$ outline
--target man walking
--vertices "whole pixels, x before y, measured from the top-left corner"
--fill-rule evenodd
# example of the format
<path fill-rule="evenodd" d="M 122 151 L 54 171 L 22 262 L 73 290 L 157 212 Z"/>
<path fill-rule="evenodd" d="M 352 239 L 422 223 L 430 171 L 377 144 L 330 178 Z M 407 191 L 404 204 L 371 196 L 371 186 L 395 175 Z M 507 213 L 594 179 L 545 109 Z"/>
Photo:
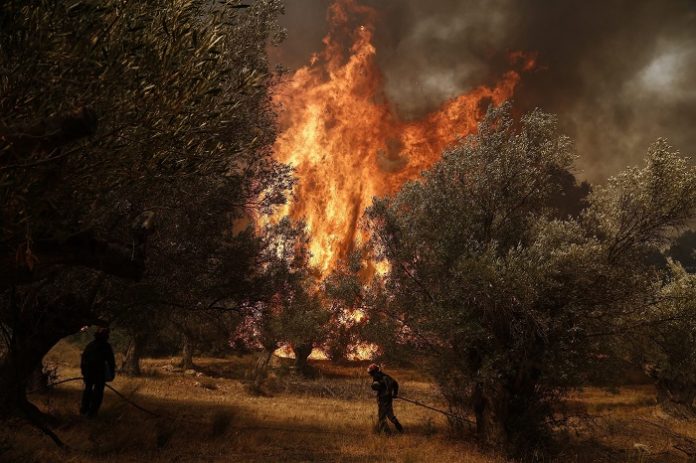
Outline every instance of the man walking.
<path fill-rule="evenodd" d="M 81 369 L 85 386 L 82 398 L 80 413 L 89 417 L 93 417 L 98 413 L 103 397 L 104 388 L 107 381 L 112 381 L 115 376 L 115 363 L 114 354 L 112 348 L 108 342 L 109 332 L 109 328 L 99 328 L 94 335 L 94 340 L 88 344 L 82 354 L 81 361 Z"/>
<path fill-rule="evenodd" d="M 399 388 L 398 382 L 388 375 L 382 372 L 379 366 L 375 364 L 371 364 L 368 368 L 368 374 L 372 377 L 373 381 L 371 388 L 375 391 L 378 405 L 378 432 L 384 432 L 389 434 L 390 432 L 387 422 L 387 418 L 393 423 L 398 432 L 403 433 L 403 428 L 393 412 L 393 399 L 397 397 Z"/>

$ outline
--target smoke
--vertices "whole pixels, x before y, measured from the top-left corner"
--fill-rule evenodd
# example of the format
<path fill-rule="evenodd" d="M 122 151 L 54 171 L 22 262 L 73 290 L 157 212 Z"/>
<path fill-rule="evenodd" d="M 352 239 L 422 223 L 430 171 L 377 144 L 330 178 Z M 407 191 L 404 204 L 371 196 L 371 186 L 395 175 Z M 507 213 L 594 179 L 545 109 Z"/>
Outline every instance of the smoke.
<path fill-rule="evenodd" d="M 696 153 L 696 0 L 571 0 L 560 2 L 531 0 L 362 0 L 378 11 L 375 42 L 379 65 L 385 77 L 385 92 L 402 116 L 414 118 L 439 106 L 443 101 L 479 85 L 492 82 L 508 67 L 508 52 L 517 50 L 538 52 L 538 69 L 525 75 L 516 93 L 515 106 L 524 111 L 537 107 L 558 114 L 565 132 L 575 139 L 580 158 L 578 176 L 593 181 L 602 181 L 627 166 L 639 163 L 650 143 L 658 137 L 667 137 L 672 144 L 686 153 Z M 278 61 L 290 69 L 305 65 L 312 53 L 321 49 L 321 39 L 327 31 L 325 16 L 330 0 L 288 0 L 283 24 L 288 30 L 288 38 L 280 50 Z"/>

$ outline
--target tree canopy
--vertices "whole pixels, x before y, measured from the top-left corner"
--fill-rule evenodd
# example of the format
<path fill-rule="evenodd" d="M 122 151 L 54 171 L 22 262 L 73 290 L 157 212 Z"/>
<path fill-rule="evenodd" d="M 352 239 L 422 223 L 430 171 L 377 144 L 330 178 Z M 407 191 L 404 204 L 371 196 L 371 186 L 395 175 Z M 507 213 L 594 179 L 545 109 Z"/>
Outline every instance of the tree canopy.
<path fill-rule="evenodd" d="M 3 398 L 17 403 L 26 377 L 55 342 L 85 325 L 133 318 L 162 304 L 168 309 L 215 305 L 223 295 L 238 302 L 248 292 L 259 246 L 255 237 L 232 226 L 281 203 L 292 182 L 289 168 L 274 161 L 270 149 L 276 130 L 268 92 L 270 77 L 265 49 L 282 38 L 283 31 L 274 20 L 283 7 L 278 0 L 262 0 L 242 9 L 233 1 L 194 0 L 146 2 L 41 0 L 37 2 L 10 1 L 0 4 L 0 289 L 3 293 L 1 318 L 6 343 L 14 352 L 1 358 Z"/>
<path fill-rule="evenodd" d="M 417 341 L 434 362 L 437 379 L 453 407 L 476 413 L 478 432 L 490 443 L 505 446 L 515 454 L 541 443 L 559 394 L 581 384 L 609 362 L 614 346 L 608 339 L 612 334 L 628 332 L 638 322 L 639 308 L 655 307 L 660 272 L 645 259 L 653 249 L 668 244 L 676 229 L 685 225 L 696 211 L 696 169 L 661 139 L 649 149 L 645 167 L 630 169 L 591 191 L 586 206 L 577 217 L 561 214 L 553 199 L 563 192 L 558 173 L 572 168 L 575 157 L 570 139 L 560 134 L 555 117 L 537 110 L 522 117 L 518 124 L 512 117 L 509 104 L 489 111 L 475 135 L 443 155 L 443 159 L 417 181 L 406 185 L 395 197 L 376 200 L 368 213 L 369 223 L 382 257 L 388 261 L 390 269 L 384 280 L 384 290 L 390 297 L 388 307 L 373 307 L 376 314 L 388 310 L 415 334 Z"/>

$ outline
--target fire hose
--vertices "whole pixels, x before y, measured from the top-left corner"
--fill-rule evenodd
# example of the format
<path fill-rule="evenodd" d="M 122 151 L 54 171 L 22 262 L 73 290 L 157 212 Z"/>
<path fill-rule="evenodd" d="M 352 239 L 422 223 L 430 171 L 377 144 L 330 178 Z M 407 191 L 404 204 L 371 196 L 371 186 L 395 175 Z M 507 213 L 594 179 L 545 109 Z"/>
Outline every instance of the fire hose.
<path fill-rule="evenodd" d="M 471 426 L 476 425 L 474 421 L 452 413 L 439 409 L 415 400 L 400 396 L 395 397 L 395 398 L 427 409 L 444 415 L 456 421 L 464 422 Z M 104 385 L 115 393 L 120 398 L 134 407 L 146 413 L 156 417 L 163 417 L 163 415 L 153 412 L 139 405 L 126 397 L 116 389 L 107 383 Z M 74 381 L 83 380 L 83 377 L 75 377 L 51 383 L 47 387 L 53 387 L 65 383 Z M 36 390 L 27 392 L 30 394 L 36 392 Z"/>
<path fill-rule="evenodd" d="M 474 421 L 468 419 L 458 415 L 453 414 L 449 412 L 436 408 L 418 401 L 406 398 L 401 396 L 398 396 L 394 398 L 416 405 L 442 414 L 450 418 L 461 422 L 465 422 L 471 426 L 475 425 Z"/>
<path fill-rule="evenodd" d="M 163 417 L 163 415 L 153 412 L 139 405 L 126 397 L 116 389 L 107 383 L 105 383 L 105 387 L 106 387 L 112 391 L 120 398 L 129 404 L 138 409 L 146 413 L 156 417 Z M 74 381 L 83 380 L 83 377 L 74 377 L 63 380 L 51 383 L 47 385 L 48 389 L 61 384 Z M 30 394 L 38 391 L 36 390 L 26 392 Z"/>

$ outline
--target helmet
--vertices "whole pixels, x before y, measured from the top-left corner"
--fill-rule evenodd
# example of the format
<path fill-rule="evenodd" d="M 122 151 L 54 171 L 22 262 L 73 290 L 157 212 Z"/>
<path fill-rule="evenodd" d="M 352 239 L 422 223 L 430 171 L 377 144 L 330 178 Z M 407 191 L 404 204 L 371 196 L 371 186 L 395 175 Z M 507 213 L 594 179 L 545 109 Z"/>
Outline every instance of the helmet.
<path fill-rule="evenodd" d="M 99 327 L 94 334 L 94 337 L 98 339 L 104 339 L 104 340 L 108 339 L 110 333 L 110 329 L 107 327 Z"/>
<path fill-rule="evenodd" d="M 380 371 L 380 367 L 377 364 L 373 363 L 369 365 L 367 371 L 370 375 L 371 374 L 375 372 Z"/>

